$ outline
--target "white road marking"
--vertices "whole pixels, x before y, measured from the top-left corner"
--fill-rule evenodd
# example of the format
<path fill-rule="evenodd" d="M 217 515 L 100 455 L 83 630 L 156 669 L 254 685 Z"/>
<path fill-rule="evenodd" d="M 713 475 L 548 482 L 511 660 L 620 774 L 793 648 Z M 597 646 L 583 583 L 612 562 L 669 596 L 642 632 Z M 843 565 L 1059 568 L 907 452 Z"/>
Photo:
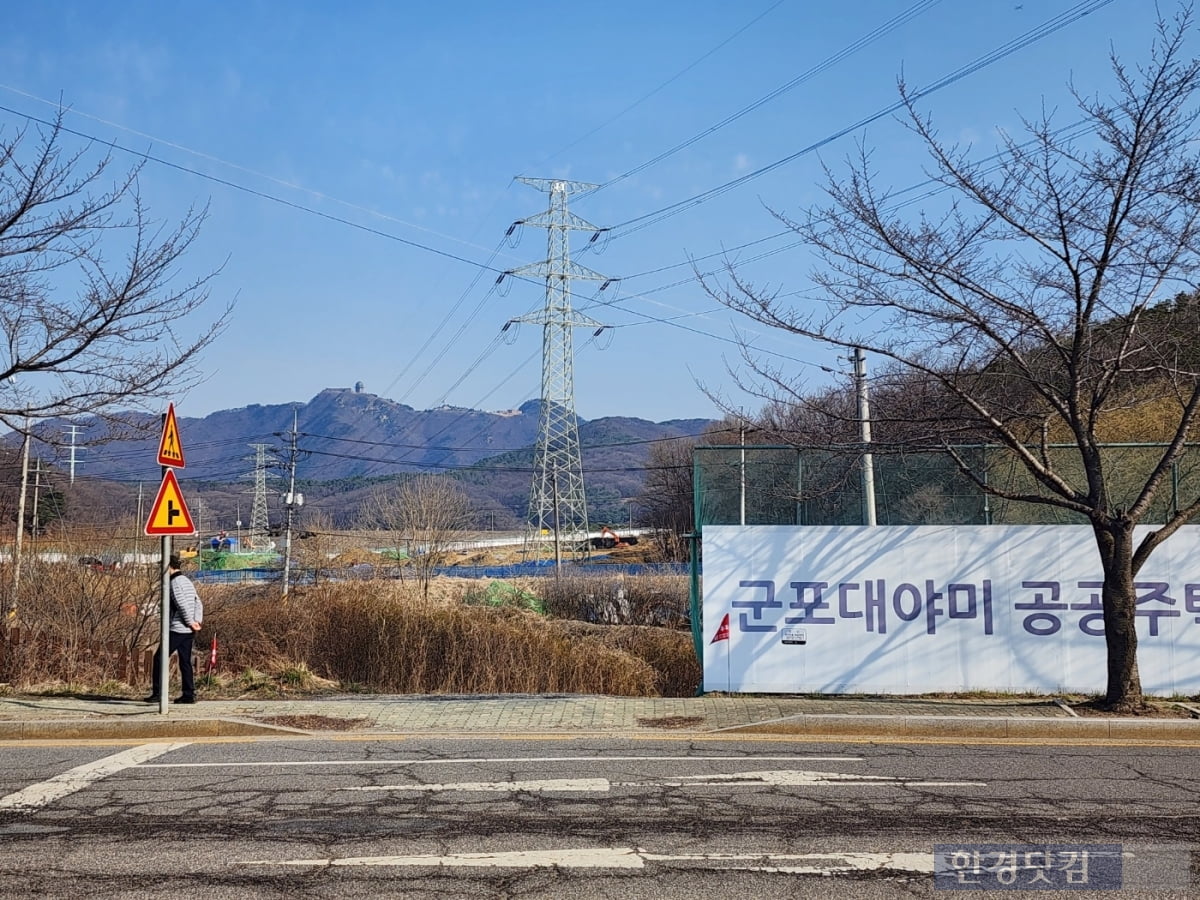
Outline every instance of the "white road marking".
<path fill-rule="evenodd" d="M 306 866 L 310 867 L 347 866 L 532 868 L 541 867 L 642 869 L 649 863 L 684 863 L 699 864 L 711 869 L 773 872 L 791 874 L 831 875 L 840 873 L 888 870 L 907 873 L 934 873 L 934 853 L 864 853 L 860 852 L 803 854 L 654 854 L 635 848 L 577 848 L 554 850 L 388 856 L 241 861 L 240 865 L 265 866 Z"/>
<path fill-rule="evenodd" d="M 604 792 L 610 791 L 610 783 L 607 779 L 591 778 L 563 779 L 498 782 L 468 782 L 441 784 L 429 784 L 417 783 L 411 784 L 349 787 L 342 789 L 356 791 L 393 791 L 439 792 L 444 791 L 477 792 Z"/>
<path fill-rule="evenodd" d="M 706 775 L 688 776 L 674 780 L 653 780 L 614 782 L 601 778 L 564 779 L 493 782 L 415 783 L 345 787 L 341 790 L 358 791 L 438 792 L 444 791 L 481 792 L 557 791 L 562 792 L 608 792 L 613 788 L 650 788 L 663 787 L 686 788 L 748 788 L 770 786 L 794 787 L 799 786 L 912 786 L 941 787 L 952 786 L 985 787 L 984 782 L 955 782 L 909 781 L 893 776 L 856 775 L 809 770 L 772 770 Z"/>
<path fill-rule="evenodd" d="M 155 758 L 176 749 L 188 746 L 190 742 L 140 745 L 93 762 L 78 766 L 45 781 L 0 798 L 0 809 L 34 809 L 48 804 L 122 770 L 136 766 L 147 760 Z"/>
<path fill-rule="evenodd" d="M 846 872 L 876 871 L 881 869 L 920 873 L 933 873 L 935 869 L 935 855 L 931 851 L 922 853 L 903 852 L 891 853 L 876 853 L 854 852 L 810 854 L 717 854 L 661 855 L 642 852 L 642 856 L 646 861 L 683 862 L 689 861 L 713 864 L 722 869 L 787 873 L 828 875 Z M 743 865 L 739 863 L 757 863 L 757 865 Z"/>
<path fill-rule="evenodd" d="M 735 763 L 758 762 L 862 762 L 862 757 L 765 756 L 745 757 L 723 756 L 573 756 L 533 757 L 521 757 L 440 759 L 432 758 L 406 759 L 292 760 L 272 762 L 206 762 L 150 763 L 140 768 L 226 768 L 259 767 L 386 766 L 505 764 L 530 764 L 569 762 L 641 762 L 714 761 Z"/>
<path fill-rule="evenodd" d="M 779 771 L 753 771 L 728 774 L 688 776 L 680 781 L 680 786 L 737 786 L 742 783 L 788 786 L 805 786 L 834 784 L 861 785 L 938 786 L 962 786 L 985 787 L 985 782 L 913 781 L 894 776 L 858 775 L 830 772 L 803 770 L 783 770 Z"/>
<path fill-rule="evenodd" d="M 361 857 L 310 859 L 243 861 L 242 865 L 319 866 L 478 867 L 520 868 L 551 867 L 578 868 L 644 868 L 645 862 L 635 849 L 582 848 L 576 849 L 435 855 Z"/>

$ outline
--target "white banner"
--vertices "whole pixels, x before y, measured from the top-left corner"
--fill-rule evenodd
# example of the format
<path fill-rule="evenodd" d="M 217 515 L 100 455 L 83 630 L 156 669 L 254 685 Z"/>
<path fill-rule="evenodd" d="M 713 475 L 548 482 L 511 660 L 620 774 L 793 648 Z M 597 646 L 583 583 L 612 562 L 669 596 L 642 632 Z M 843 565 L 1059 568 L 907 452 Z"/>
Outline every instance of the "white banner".
<path fill-rule="evenodd" d="M 703 533 L 704 690 L 764 693 L 870 693 L 903 694 L 974 690 L 1045 693 L 1103 693 L 1106 686 L 1106 653 L 1100 595 L 1103 576 L 1092 530 L 1086 526 L 937 526 L 881 527 L 706 526 Z M 1200 694 L 1200 526 L 1186 526 L 1157 548 L 1136 578 L 1138 657 L 1143 689 L 1152 695 Z"/>

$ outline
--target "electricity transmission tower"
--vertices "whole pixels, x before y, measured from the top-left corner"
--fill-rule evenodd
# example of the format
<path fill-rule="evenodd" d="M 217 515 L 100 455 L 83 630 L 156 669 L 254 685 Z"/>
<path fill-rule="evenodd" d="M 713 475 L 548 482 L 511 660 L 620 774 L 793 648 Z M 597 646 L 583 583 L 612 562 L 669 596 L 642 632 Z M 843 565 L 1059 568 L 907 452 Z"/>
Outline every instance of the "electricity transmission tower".
<path fill-rule="evenodd" d="M 255 484 L 249 534 L 249 546 L 255 550 L 264 550 L 270 548 L 266 481 L 268 444 L 250 444 L 256 450 L 255 471 Z"/>
<path fill-rule="evenodd" d="M 546 281 L 544 310 L 512 321 L 543 325 L 543 352 L 540 420 L 529 506 L 529 523 L 534 539 L 531 545 L 541 551 L 553 548 L 557 559 L 564 541 L 569 549 L 587 545 L 588 521 L 574 394 L 572 329 L 578 327 L 604 328 L 602 324 L 572 310 L 570 284 L 572 279 L 610 281 L 607 277 L 571 262 L 569 252 L 569 232 L 575 230 L 596 232 L 601 230 L 568 211 L 568 194 L 595 189 L 597 185 L 571 181 L 518 177 L 519 181 L 550 194 L 549 210 L 522 220 L 522 224 L 548 229 L 548 251 L 546 260 L 515 269 L 505 274 L 540 276 Z M 552 543 L 542 539 L 551 535 Z"/>

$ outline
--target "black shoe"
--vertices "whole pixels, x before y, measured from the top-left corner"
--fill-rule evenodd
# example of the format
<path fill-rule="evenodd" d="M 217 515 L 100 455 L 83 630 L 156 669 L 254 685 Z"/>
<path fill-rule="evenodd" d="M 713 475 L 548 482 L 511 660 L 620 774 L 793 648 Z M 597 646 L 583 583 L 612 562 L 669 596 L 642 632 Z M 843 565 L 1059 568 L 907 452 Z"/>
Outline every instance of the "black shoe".
<path fill-rule="evenodd" d="M 143 697 L 143 702 L 150 703 L 158 703 L 160 699 L 158 695 L 150 695 L 144 698 Z"/>
<path fill-rule="evenodd" d="M 195 704 L 196 702 L 195 697 L 181 696 L 175 700 L 174 703 L 179 704 Z"/>

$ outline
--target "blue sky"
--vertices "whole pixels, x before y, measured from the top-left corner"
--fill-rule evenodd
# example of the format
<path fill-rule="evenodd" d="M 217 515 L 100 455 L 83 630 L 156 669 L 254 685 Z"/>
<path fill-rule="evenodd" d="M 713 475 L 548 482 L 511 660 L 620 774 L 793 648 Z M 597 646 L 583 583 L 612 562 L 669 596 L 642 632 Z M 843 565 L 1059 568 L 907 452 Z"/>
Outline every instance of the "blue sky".
<path fill-rule="evenodd" d="M 894 104 L 898 75 L 917 88 L 934 82 L 1065 13 L 1091 13 L 932 94 L 922 102 L 946 136 L 972 143 L 982 157 L 995 152 L 998 129 L 1019 130 L 1021 117 L 1055 107 L 1063 125 L 1078 119 L 1065 88 L 1069 78 L 1084 92 L 1109 91 L 1109 47 L 1131 63 L 1147 57 L 1155 9 L 1150 0 L 786 0 L 559 3 L 243 2 L 43 2 L 7 8 L 0 38 L 0 125 L 6 133 L 65 104 L 69 128 L 150 156 L 140 183 L 153 215 L 173 221 L 194 204 L 210 204 L 209 219 L 183 274 L 224 266 L 213 286 L 213 311 L 236 297 L 233 324 L 201 362 L 208 380 L 174 403 L 183 417 L 255 403 L 305 402 L 323 388 L 354 385 L 421 409 L 444 404 L 494 410 L 512 408 L 540 394 L 540 328 L 528 324 L 501 334 L 505 322 L 541 307 L 542 288 L 515 280 L 493 291 L 496 274 L 546 256 L 546 231 L 522 228 L 515 248 L 503 239 L 510 223 L 545 209 L 547 195 L 512 181 L 515 175 L 569 179 L 606 185 L 572 203 L 571 212 L 613 233 L 605 245 L 572 237 L 573 260 L 621 281 L 599 295 L 588 281 L 574 284 L 575 308 L 613 327 L 598 338 L 576 331 L 575 389 L 579 416 L 633 415 L 656 420 L 720 415 L 700 385 L 751 411 L 762 404 L 737 390 L 726 368 L 739 365 L 733 338 L 740 331 L 788 372 L 816 388 L 846 368 L 827 350 L 786 335 L 756 332 L 714 304 L 693 281 L 690 259 L 707 272 L 728 252 L 749 280 L 811 301 L 811 257 L 768 211 L 796 214 L 821 199 L 822 161 L 837 169 L 858 138 L 874 151 L 881 183 L 901 188 L 921 182 L 924 160 L 913 137 L 890 115 L 808 153 L 799 153 Z M 798 153 L 795 159 L 712 197 L 705 193 Z M 654 213 L 699 195 L 707 198 L 664 218 Z M 798 83 L 720 127 L 715 126 L 798 79 Z M 115 162 L 133 166 L 138 157 L 118 148 Z"/>

